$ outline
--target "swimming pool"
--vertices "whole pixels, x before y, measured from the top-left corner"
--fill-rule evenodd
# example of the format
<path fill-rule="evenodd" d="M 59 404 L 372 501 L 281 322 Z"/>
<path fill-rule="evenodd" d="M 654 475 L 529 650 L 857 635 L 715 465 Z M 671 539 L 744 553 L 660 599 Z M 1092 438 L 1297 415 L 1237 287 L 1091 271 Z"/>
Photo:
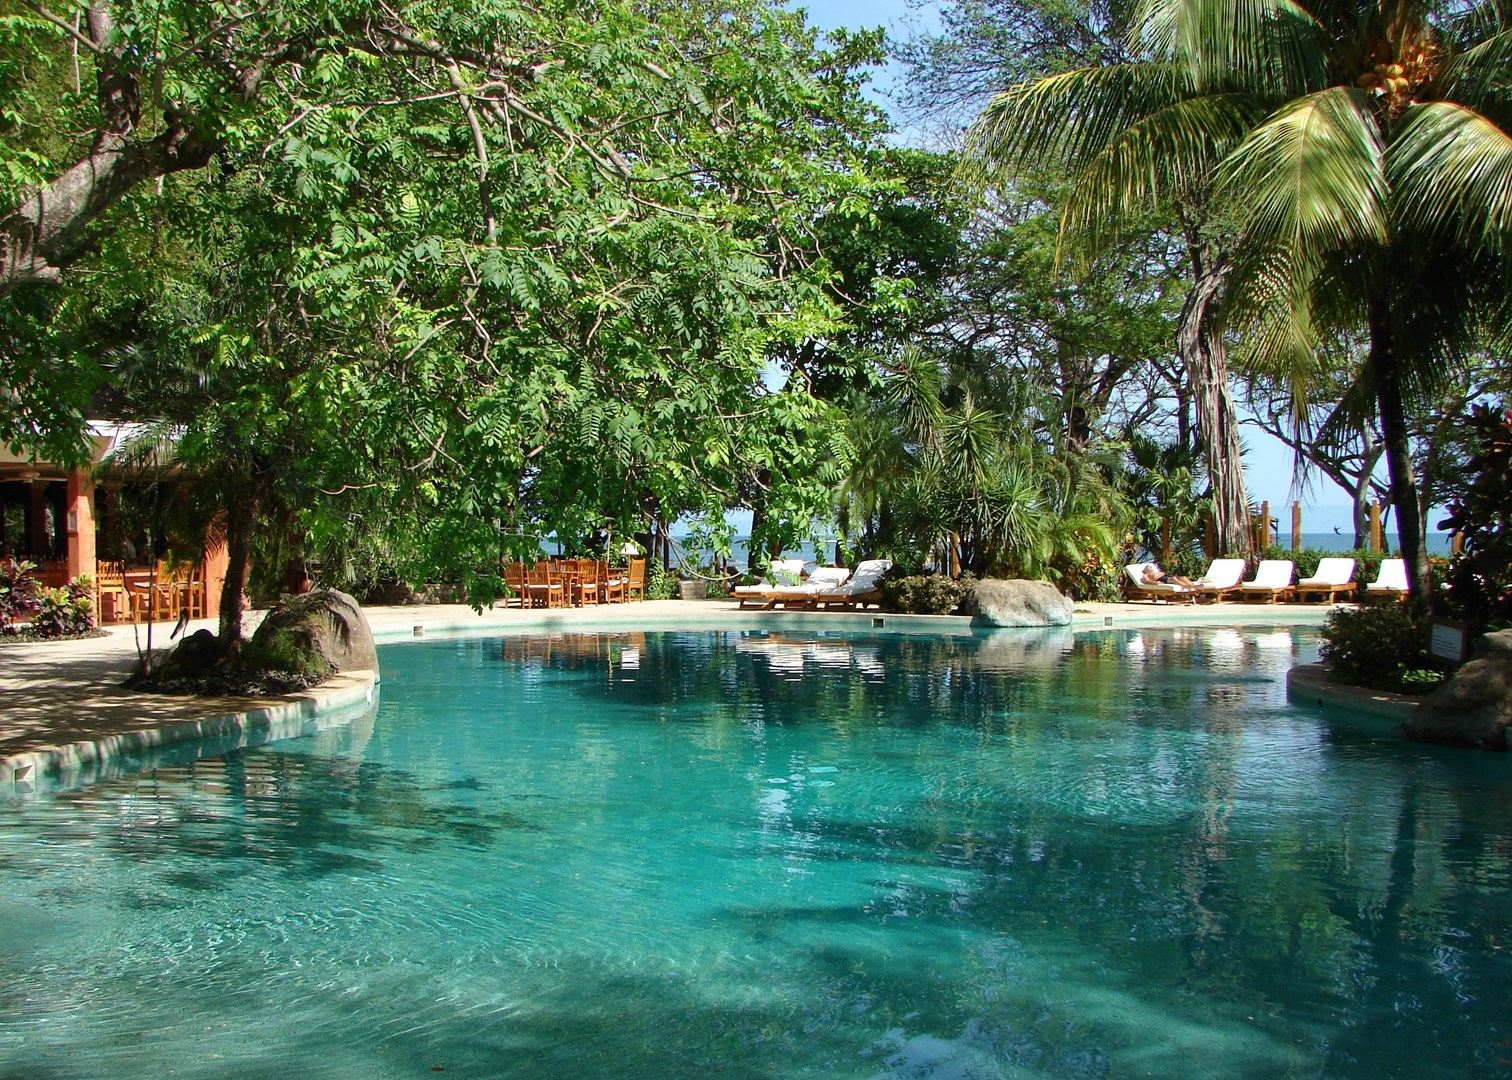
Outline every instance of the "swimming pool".
<path fill-rule="evenodd" d="M 1285 703 L 1284 669 L 1316 652 L 1312 632 L 1258 628 L 1044 636 L 1005 632 L 958 640 L 721 632 L 585 634 L 427 642 L 383 647 L 382 705 L 344 728 L 0 805 L 0 1076 L 469 1076 L 1162 1077 L 1505 1075 L 1512 1040 L 1512 779 L 1501 757 L 1398 744 L 1371 724 Z"/>

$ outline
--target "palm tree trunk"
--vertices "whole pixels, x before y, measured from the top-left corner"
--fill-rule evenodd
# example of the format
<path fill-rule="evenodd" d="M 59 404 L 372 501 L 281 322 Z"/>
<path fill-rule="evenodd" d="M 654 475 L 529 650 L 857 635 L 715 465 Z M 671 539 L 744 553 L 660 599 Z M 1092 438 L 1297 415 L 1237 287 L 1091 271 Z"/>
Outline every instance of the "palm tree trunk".
<path fill-rule="evenodd" d="M 1399 555 L 1407 564 L 1410 595 L 1417 604 L 1427 603 L 1432 591 L 1431 575 L 1424 548 L 1402 383 L 1401 361 L 1396 345 L 1388 303 L 1378 298 L 1369 307 L 1370 344 L 1367 360 L 1376 392 L 1381 424 L 1382 442 L 1387 463 L 1392 505 L 1396 511 Z"/>
<path fill-rule="evenodd" d="M 1196 435 L 1201 445 L 1212 492 L 1213 515 L 1218 551 L 1212 555 L 1247 552 L 1250 547 L 1248 509 L 1242 470 L 1242 451 L 1235 408 L 1228 384 L 1226 349 L 1214 321 L 1220 295 L 1232 268 L 1225 260 L 1211 257 L 1195 244 L 1191 250 L 1195 280 L 1184 304 L 1177 336 L 1177 349 L 1191 383 L 1196 415 Z"/>
<path fill-rule="evenodd" d="M 227 570 L 221 596 L 219 627 L 219 638 L 228 652 L 234 652 L 239 648 L 242 635 L 246 591 L 251 569 L 250 550 L 256 512 L 256 498 L 249 492 L 242 498 L 228 499 L 227 514 Z"/>

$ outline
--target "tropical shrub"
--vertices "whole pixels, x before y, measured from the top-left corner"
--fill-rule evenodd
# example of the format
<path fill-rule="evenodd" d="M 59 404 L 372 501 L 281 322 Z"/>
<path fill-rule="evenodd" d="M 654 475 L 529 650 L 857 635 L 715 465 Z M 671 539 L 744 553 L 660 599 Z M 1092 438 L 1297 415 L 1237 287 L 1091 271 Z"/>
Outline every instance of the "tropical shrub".
<path fill-rule="evenodd" d="M 1336 681 L 1397 693 L 1423 693 L 1435 687 L 1444 678 L 1444 664 L 1427 653 L 1427 628 L 1408 605 L 1390 604 L 1356 608 L 1338 607 L 1330 614 L 1322 632 L 1323 640 L 1319 655 L 1330 665 L 1332 676 Z"/>
<path fill-rule="evenodd" d="M 79 575 L 62 588 L 43 588 L 37 592 L 38 607 L 30 627 L 33 636 L 42 639 L 51 639 L 85 634 L 95 628 L 95 620 L 92 579 L 86 575 Z"/>
<path fill-rule="evenodd" d="M 647 600 L 662 600 L 671 599 L 679 595 L 680 586 L 677 575 L 669 571 L 659 563 L 653 562 L 649 567 L 645 593 Z"/>
<path fill-rule="evenodd" d="M 0 634 L 13 634 L 19 632 L 19 625 L 25 618 L 35 613 L 39 608 L 38 583 L 31 573 L 36 567 L 30 562 L 9 560 L 0 563 Z"/>
<path fill-rule="evenodd" d="M 969 573 L 956 580 L 944 575 L 904 575 L 889 571 L 880 581 L 883 609 L 900 613 L 946 615 L 956 612 L 976 579 Z"/>

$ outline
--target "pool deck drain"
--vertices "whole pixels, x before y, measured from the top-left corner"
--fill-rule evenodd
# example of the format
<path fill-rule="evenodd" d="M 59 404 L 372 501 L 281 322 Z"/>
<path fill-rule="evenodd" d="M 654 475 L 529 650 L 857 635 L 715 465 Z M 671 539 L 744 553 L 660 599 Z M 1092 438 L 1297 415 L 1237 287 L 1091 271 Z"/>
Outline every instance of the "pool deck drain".
<path fill-rule="evenodd" d="M 225 736 L 247 743 L 282 737 L 315 716 L 372 700 L 376 679 L 368 672 L 349 672 L 309 691 L 280 698 L 213 698 L 140 694 L 119 686 L 138 654 L 132 627 L 111 627 L 105 637 L 79 641 L 0 645 L 0 796 L 43 779 L 98 771 L 106 760 L 176 742 Z M 970 620 L 953 616 L 915 616 L 873 612 L 839 613 L 740 611 L 732 601 L 659 601 L 547 612 L 493 607 L 480 615 L 464 605 L 365 608 L 378 644 L 427 638 L 532 633 L 692 629 L 734 629 L 971 636 Z M 1319 625 L 1329 609 L 1317 606 L 1101 604 L 1077 604 L 1072 630 Z M 154 645 L 161 649 L 168 639 L 169 623 L 154 626 Z M 192 623 L 192 631 L 212 623 Z"/>

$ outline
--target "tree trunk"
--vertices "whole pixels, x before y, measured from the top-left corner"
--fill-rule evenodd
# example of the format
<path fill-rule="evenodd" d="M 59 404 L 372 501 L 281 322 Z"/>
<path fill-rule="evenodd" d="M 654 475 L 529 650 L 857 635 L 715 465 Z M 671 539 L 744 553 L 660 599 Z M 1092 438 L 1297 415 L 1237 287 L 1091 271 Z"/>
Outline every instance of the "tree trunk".
<path fill-rule="evenodd" d="M 0 213 L 0 297 L 26 282 L 57 283 L 62 269 L 77 258 L 87 246 L 86 228 L 139 183 L 181 170 L 203 167 L 210 159 L 216 146 L 181 129 L 171 128 L 150 141 L 139 142 L 123 134 L 102 134 L 90 153 L 45 186 L 26 193 L 16 206 Z"/>
<path fill-rule="evenodd" d="M 243 498 L 228 499 L 226 526 L 228 564 L 220 602 L 219 635 L 222 643 L 229 653 L 239 649 L 242 635 L 246 591 L 251 569 L 250 549 L 255 522 L 257 499 L 249 493 Z"/>
<path fill-rule="evenodd" d="M 1196 436 L 1202 448 L 1211 489 L 1215 532 L 1220 554 L 1247 553 L 1250 547 L 1248 508 L 1242 472 L 1242 450 L 1236 413 L 1228 383 L 1226 348 L 1216 328 L 1214 317 L 1219 296 L 1232 268 L 1194 246 L 1192 256 L 1195 280 L 1183 307 L 1177 337 L 1177 349 L 1191 383 L 1196 415 Z"/>
<path fill-rule="evenodd" d="M 1370 342 L 1368 360 L 1380 414 L 1382 441 L 1388 469 L 1392 505 L 1396 513 L 1400 556 L 1407 565 L 1410 598 L 1417 604 L 1424 605 L 1430 600 L 1432 591 L 1431 576 L 1424 548 L 1406 412 L 1403 396 L 1401 363 L 1387 301 L 1377 298 L 1369 308 Z"/>

